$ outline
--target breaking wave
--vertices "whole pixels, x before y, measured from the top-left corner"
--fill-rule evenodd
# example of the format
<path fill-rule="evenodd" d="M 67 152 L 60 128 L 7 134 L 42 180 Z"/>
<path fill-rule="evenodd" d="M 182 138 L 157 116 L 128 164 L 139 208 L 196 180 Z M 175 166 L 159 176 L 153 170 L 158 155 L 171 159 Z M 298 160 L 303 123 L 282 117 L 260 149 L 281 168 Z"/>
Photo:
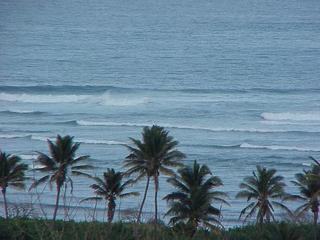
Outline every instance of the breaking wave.
<path fill-rule="evenodd" d="M 261 116 L 264 120 L 277 121 L 320 121 L 320 112 L 291 112 L 275 113 L 271 113 L 265 112 L 267 113 L 262 113 Z"/>
<path fill-rule="evenodd" d="M 312 148 L 304 147 L 288 146 L 270 145 L 256 145 L 247 143 L 243 143 L 239 145 L 240 148 L 244 148 L 259 149 L 279 150 L 297 151 L 302 151 L 311 152 L 309 151 L 315 152 L 319 152 L 320 150 L 320 148 Z"/>
<path fill-rule="evenodd" d="M 319 131 L 306 130 L 300 131 L 302 130 L 291 130 L 271 129 L 267 129 L 245 128 L 214 128 L 208 127 L 194 126 L 182 125 L 162 124 L 158 124 L 161 126 L 166 128 L 179 129 L 196 130 L 200 130 L 216 132 L 241 132 L 262 133 L 284 133 L 297 132 L 318 133 Z M 142 123 L 116 122 L 98 121 L 80 120 L 76 120 L 75 123 L 80 126 L 114 126 L 135 127 L 143 127 L 152 125 L 154 123 Z M 74 123 L 74 121 L 68 121 L 68 123 Z"/>
<path fill-rule="evenodd" d="M 149 103 L 150 99 L 146 97 L 139 97 L 124 95 L 114 95 L 107 92 L 97 95 L 87 95 L 65 94 L 61 95 L 55 94 L 35 94 L 19 93 L 21 94 L 13 93 L 6 93 L 2 92 L 0 95 L 0 101 L 14 102 L 35 103 L 89 103 L 102 105 L 109 106 L 131 106 L 141 104 Z"/>

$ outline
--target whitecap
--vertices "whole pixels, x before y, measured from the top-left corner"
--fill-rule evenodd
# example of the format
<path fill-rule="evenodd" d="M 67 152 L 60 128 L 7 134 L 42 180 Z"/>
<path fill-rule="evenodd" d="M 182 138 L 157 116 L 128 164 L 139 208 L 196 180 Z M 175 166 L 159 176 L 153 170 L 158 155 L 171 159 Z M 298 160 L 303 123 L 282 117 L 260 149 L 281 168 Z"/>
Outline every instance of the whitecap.
<path fill-rule="evenodd" d="M 290 112 L 274 113 L 264 112 L 266 113 L 262 113 L 261 116 L 264 120 L 279 121 L 320 121 L 320 112 Z"/>
<path fill-rule="evenodd" d="M 319 152 L 320 150 L 320 148 L 314 148 L 304 147 L 290 146 L 272 145 L 257 145 L 246 143 L 242 143 L 240 146 L 240 148 L 244 148 L 259 149 L 279 150 L 297 151 L 305 151 L 310 152 L 308 151 Z"/>

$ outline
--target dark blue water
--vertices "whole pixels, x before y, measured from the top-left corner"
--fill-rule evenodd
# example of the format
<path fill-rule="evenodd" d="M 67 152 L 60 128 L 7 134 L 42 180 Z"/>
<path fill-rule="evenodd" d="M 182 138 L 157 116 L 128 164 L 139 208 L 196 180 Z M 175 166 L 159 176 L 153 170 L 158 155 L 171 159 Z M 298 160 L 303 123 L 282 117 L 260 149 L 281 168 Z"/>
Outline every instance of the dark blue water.
<path fill-rule="evenodd" d="M 82 142 L 80 153 L 91 155 L 93 164 L 98 166 L 94 174 L 101 174 L 108 166 L 121 170 L 122 159 L 128 154 L 121 143 L 128 143 L 128 137 L 140 138 L 141 127 L 155 123 L 166 127 L 180 142 L 180 149 L 187 154 L 186 164 L 196 159 L 209 166 L 225 183 L 223 189 L 229 193 L 232 206 L 223 208 L 225 224 L 229 225 L 235 223 L 245 202 L 233 200 L 240 180 L 251 172 L 257 164 L 277 168 L 287 179 L 289 192 L 295 189 L 289 182 L 295 173 L 310 165 L 309 155 L 320 157 L 320 4 L 318 0 L 268 1 L 168 1 L 59 1 L 30 1 L 2 0 L 0 4 L 0 149 L 21 155 L 27 163 L 33 164 L 35 150 L 46 151 L 45 139 L 54 137 L 57 133 L 74 135 L 76 141 Z M 87 179 L 79 178 L 75 182 L 72 205 L 91 207 L 91 203 L 79 204 L 79 200 L 92 194 Z M 34 194 L 17 192 L 9 190 L 9 201 L 15 203 L 39 202 Z M 55 193 L 47 189 L 41 196 L 41 204 L 53 204 Z M 121 209 L 136 208 L 140 199 L 121 200 Z M 163 177 L 160 187 L 160 198 L 172 190 Z M 74 215 L 78 220 L 89 217 L 83 211 L 75 210 Z M 145 211 L 152 211 L 153 207 L 151 191 Z M 166 208 L 166 203 L 161 200 L 160 205 L 162 213 Z M 133 188 L 143 191 L 143 182 Z"/>

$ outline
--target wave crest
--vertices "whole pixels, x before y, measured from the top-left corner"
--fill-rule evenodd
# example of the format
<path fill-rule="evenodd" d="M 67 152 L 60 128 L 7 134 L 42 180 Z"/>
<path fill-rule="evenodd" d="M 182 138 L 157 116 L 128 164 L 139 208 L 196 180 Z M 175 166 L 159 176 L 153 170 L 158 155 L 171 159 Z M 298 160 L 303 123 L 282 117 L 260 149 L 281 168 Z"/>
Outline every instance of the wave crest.
<path fill-rule="evenodd" d="M 35 94 L 19 93 L 21 94 L 15 93 L 8 93 L 2 92 L 0 95 L 0 101 L 14 102 L 35 103 L 89 103 L 102 105 L 109 106 L 131 106 L 141 104 L 145 104 L 150 102 L 150 99 L 146 97 L 139 97 L 121 94 L 119 95 L 114 95 L 108 92 L 102 94 L 96 95 L 90 95 L 82 94 L 84 95 L 66 94 L 61 95 L 57 94 Z M 24 113 L 19 111 L 18 113 Z"/>
<path fill-rule="evenodd" d="M 241 145 L 240 143 L 240 148 L 244 148 L 259 149 L 277 150 L 297 151 L 310 152 L 319 152 L 320 150 L 320 148 L 310 148 L 304 147 L 288 146 L 270 145 L 257 145 L 246 143 L 242 143 Z"/>
<path fill-rule="evenodd" d="M 267 113 L 262 113 L 261 116 L 264 120 L 279 121 L 320 121 L 320 112 L 291 112 L 275 113 L 271 113 L 265 112 Z"/>
<path fill-rule="evenodd" d="M 291 130 L 271 129 L 267 129 L 245 128 L 214 128 L 210 127 L 192 126 L 185 125 L 163 124 L 158 124 L 161 126 L 166 128 L 177 129 L 198 130 L 216 132 L 240 132 L 261 133 L 288 133 L 292 132 L 317 133 L 320 131 L 302 130 L 304 131 L 296 130 Z M 101 121 L 79 120 L 75 120 L 76 124 L 82 126 L 113 126 L 134 127 L 143 127 L 151 125 L 155 123 L 144 123 L 114 122 Z M 73 123 L 75 122 L 73 121 L 69 121 Z"/>

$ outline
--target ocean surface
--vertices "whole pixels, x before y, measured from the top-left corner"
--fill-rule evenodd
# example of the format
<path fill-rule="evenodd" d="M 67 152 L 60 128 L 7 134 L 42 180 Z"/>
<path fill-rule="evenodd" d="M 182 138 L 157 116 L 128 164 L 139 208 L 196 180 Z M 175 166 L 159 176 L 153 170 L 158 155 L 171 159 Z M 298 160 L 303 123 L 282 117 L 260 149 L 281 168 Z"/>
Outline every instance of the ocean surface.
<path fill-rule="evenodd" d="M 228 226 L 237 224 L 240 211 L 245 205 L 245 200 L 234 200 L 239 184 L 243 177 L 251 174 L 257 164 L 278 169 L 288 184 L 287 191 L 294 192 L 295 188 L 290 182 L 296 173 L 309 166 L 311 162 L 309 156 L 320 157 L 320 2 L 316 0 L 289 0 L 279 1 L 231 0 L 221 1 L 215 0 L 183 1 L 173 0 L 153 1 L 141 0 L 43 1 L 1 0 L 0 5 L 0 147 L 3 151 L 19 154 L 25 162 L 32 166 L 36 157 L 35 151 L 47 152 L 46 138 L 69 134 L 75 136 L 75 141 L 82 142 L 79 154 L 91 154 L 90 163 L 97 167 L 90 173 L 98 175 L 110 167 L 122 170 L 122 161 L 128 152 L 121 144 L 129 142 L 129 137 L 140 138 L 142 127 L 157 124 L 165 127 L 180 143 L 179 149 L 187 154 L 186 165 L 195 160 L 210 167 L 214 174 L 222 178 L 225 186 L 220 189 L 229 193 L 231 207 L 222 206 L 224 224 Z M 88 219 L 93 203 L 78 203 L 81 199 L 94 195 L 88 186 L 92 183 L 83 177 L 74 178 L 74 191 L 68 203 L 74 207 L 69 215 L 78 220 Z M 40 203 L 46 212 L 54 202 L 55 192 L 47 188 L 39 187 L 38 193 L 8 189 L 8 201 L 12 203 Z M 120 208 L 124 210 L 139 207 L 140 197 L 121 200 Z M 166 183 L 166 177 L 161 176 L 159 199 L 174 189 Z M 151 187 L 145 210 L 151 214 L 153 210 L 153 192 Z M 160 200 L 159 204 L 162 215 L 166 210 L 166 201 Z M 143 191 L 145 182 L 133 186 L 133 190 Z M 99 219 L 103 218 L 103 204 L 99 204 Z M 62 209 L 59 216 L 63 218 L 65 213 Z"/>

